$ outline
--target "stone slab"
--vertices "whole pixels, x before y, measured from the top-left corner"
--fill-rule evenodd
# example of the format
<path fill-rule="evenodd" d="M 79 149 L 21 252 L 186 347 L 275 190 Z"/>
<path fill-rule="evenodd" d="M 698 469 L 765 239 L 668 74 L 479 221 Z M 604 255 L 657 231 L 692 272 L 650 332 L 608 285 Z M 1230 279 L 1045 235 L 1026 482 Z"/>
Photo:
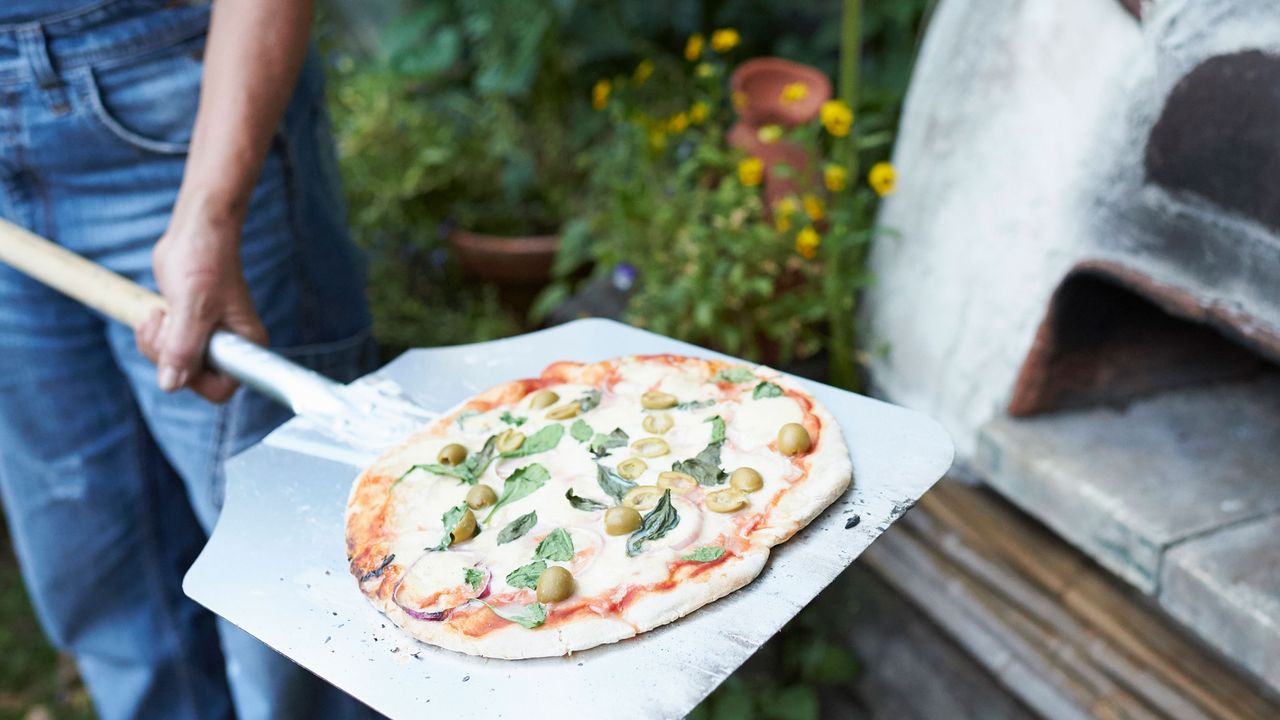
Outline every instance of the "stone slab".
<path fill-rule="evenodd" d="M 1280 692 L 1280 513 L 1249 521 L 1180 543 L 1166 554 L 1161 574 L 1159 602 L 1172 615 L 1195 629 L 1205 641 L 1259 677 L 1275 691 Z M 1280 494 L 1280 477 L 1269 477 L 1275 494 Z"/>
<path fill-rule="evenodd" d="M 1248 382 L 1216 385 L 1165 393 L 1118 408 L 1101 408 L 1021 419 L 1003 417 L 990 421 L 981 429 L 974 466 L 1001 493 L 1114 572 L 1148 594 L 1156 592 L 1162 554 L 1175 543 L 1280 510 L 1280 376 L 1272 375 Z"/>

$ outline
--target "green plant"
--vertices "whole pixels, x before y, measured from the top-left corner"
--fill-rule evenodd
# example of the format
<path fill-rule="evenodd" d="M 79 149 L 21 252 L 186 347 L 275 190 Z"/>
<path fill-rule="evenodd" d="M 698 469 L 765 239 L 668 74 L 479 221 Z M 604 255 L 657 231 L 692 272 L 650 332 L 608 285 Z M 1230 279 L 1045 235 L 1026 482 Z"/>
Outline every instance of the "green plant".
<path fill-rule="evenodd" d="M 784 363 L 830 349 L 833 381 L 851 387 L 856 379 L 851 338 L 832 334 L 852 319 L 857 292 L 869 281 L 862 257 L 871 236 L 876 194 L 892 191 L 884 176 L 892 170 L 879 164 L 877 189 L 856 181 L 858 156 L 888 143 L 888 134 L 858 136 L 850 106 L 836 100 L 825 104 L 820 117 L 789 131 L 775 125 L 761 130 L 760 142 L 790 144 L 810 159 L 807 168 L 774 167 L 775 174 L 790 179 L 791 193 L 768 206 L 761 192 L 764 162 L 726 148 L 725 129 L 732 117 L 725 84 L 737 32 L 722 31 L 690 40 L 681 59 L 662 57 L 642 62 L 631 75 L 599 81 L 593 92 L 594 104 L 609 117 L 610 134 L 591 154 L 586 211 L 567 227 L 556 269 L 561 281 L 547 290 L 534 310 L 545 313 L 571 291 L 570 276 L 581 266 L 592 262 L 595 274 L 634 273 L 638 281 L 627 308 L 627 319 L 634 324 L 751 359 Z M 800 85 L 786 90 L 802 98 L 810 90 Z"/>

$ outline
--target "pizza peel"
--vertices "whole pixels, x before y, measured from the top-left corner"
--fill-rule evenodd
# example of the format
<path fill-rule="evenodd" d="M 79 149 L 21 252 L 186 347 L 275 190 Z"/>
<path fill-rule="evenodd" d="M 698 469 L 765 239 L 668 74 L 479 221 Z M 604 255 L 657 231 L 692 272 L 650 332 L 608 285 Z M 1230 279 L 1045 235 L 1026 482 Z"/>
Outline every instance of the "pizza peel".
<path fill-rule="evenodd" d="M 921 414 L 811 381 L 794 378 L 833 413 L 845 436 L 854 463 L 854 486 L 794 538 L 775 548 L 761 575 L 749 585 L 673 623 L 628 640 L 563 657 L 513 661 L 470 657 L 419 643 L 398 630 L 363 598 L 346 566 L 343 512 L 351 484 L 363 466 L 379 454 L 369 437 L 351 435 L 351 425 L 331 422 L 335 414 L 379 412 L 392 430 L 404 422 L 417 425 L 486 388 L 512 379 L 537 376 L 546 365 L 559 360 L 595 361 L 623 355 L 667 353 L 726 359 L 723 355 L 611 321 L 587 319 L 515 337 L 478 344 L 408 351 L 374 374 L 337 390 L 317 382 L 280 388 L 281 376 L 298 371 L 259 347 L 241 348 L 228 371 L 279 400 L 290 401 L 300 415 L 227 463 L 226 501 L 213 535 L 184 580 L 186 594 L 305 667 L 391 718 L 416 718 L 447 712 L 469 717 L 534 719 L 546 717 L 673 718 L 685 715 L 841 573 L 949 468 L 954 450 L 942 427 Z M 56 260 L 57 272 L 13 260 L 12 231 L 0 225 L 0 258 L 125 322 L 130 320 L 76 288 L 52 282 L 49 276 L 66 274 L 67 257 Z M 334 393 L 319 409 L 289 395 L 309 391 Z M 19 230 L 32 253 L 34 236 Z"/>

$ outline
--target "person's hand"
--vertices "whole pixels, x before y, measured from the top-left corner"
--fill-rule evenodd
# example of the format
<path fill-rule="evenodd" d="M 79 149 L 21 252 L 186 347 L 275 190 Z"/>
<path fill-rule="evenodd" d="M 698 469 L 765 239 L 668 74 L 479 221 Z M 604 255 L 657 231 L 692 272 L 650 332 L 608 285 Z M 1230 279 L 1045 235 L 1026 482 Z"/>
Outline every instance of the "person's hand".
<path fill-rule="evenodd" d="M 237 387 L 236 381 L 205 366 L 205 354 L 210 334 L 216 329 L 227 329 L 258 344 L 267 345 L 267 334 L 252 302 L 242 270 L 238 252 L 239 222 L 218 222 L 176 208 L 168 230 L 154 247 L 152 258 L 154 275 L 161 293 L 168 302 L 170 312 L 157 311 L 135 331 L 135 340 L 140 352 L 157 364 L 157 384 L 167 393 L 187 386 L 212 402 L 225 402 Z"/>

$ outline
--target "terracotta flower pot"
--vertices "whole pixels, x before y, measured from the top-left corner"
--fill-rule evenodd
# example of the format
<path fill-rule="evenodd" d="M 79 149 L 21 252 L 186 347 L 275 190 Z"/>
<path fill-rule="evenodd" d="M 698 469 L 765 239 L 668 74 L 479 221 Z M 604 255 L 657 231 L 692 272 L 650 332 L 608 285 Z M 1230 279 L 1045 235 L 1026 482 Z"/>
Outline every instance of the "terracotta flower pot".
<path fill-rule="evenodd" d="M 818 68 L 775 57 L 764 57 L 746 61 L 737 67 L 731 76 L 731 90 L 746 97 L 745 106 L 738 109 L 738 114 L 747 125 L 755 127 L 775 123 L 793 127 L 808 122 L 817 116 L 823 103 L 831 99 L 832 91 L 830 80 Z M 794 82 L 807 86 L 807 92 L 803 98 L 788 102 L 783 100 L 783 89 Z"/>
<path fill-rule="evenodd" d="M 550 278 L 552 265 L 559 242 L 559 235 L 516 237 L 496 236 L 456 229 L 449 236 L 450 246 L 464 269 L 486 282 L 517 284 L 538 284 L 547 282 Z"/>
<path fill-rule="evenodd" d="M 771 209 L 784 197 L 797 194 L 797 179 L 816 175 L 817 170 L 809 153 L 801 146 L 782 140 L 766 144 L 758 138 L 758 131 L 744 122 L 739 122 L 732 127 L 727 137 L 730 146 L 762 160 L 765 166 L 765 175 L 763 184 L 766 207 Z M 791 173 L 785 177 L 777 169 L 777 165 L 786 165 Z"/>

